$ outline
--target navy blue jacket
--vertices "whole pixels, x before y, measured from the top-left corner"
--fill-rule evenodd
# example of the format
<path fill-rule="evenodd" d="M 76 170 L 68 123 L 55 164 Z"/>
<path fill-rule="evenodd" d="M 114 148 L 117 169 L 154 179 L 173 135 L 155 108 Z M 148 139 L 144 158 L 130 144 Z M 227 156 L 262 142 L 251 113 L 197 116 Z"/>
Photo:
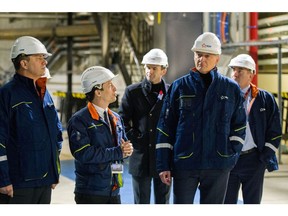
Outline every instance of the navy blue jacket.
<path fill-rule="evenodd" d="M 72 116 L 68 123 L 67 131 L 68 133 L 70 150 L 75 159 L 75 166 L 76 182 L 75 193 L 89 194 L 103 196 L 114 196 L 119 195 L 120 190 L 119 189 L 123 183 L 120 175 L 116 174 L 112 175 L 111 168 L 111 163 L 119 162 L 123 159 L 123 155 L 120 144 L 121 144 L 121 139 L 127 140 L 122 120 L 118 114 L 110 110 L 108 112 L 110 121 L 113 131 L 114 137 L 111 133 L 108 124 L 102 119 L 100 117 L 92 103 L 89 102 L 87 106 L 83 108 Z"/>
<path fill-rule="evenodd" d="M 215 68 L 210 72 L 212 77 L 212 81 L 206 93 L 204 84 L 198 72 L 191 70 L 190 73 L 173 82 L 165 98 L 158 126 L 158 137 L 156 146 L 157 160 L 157 168 L 158 172 L 167 171 L 172 171 L 172 174 L 181 173 L 192 170 L 207 169 L 232 169 L 235 165 L 244 142 L 246 125 L 246 117 L 240 89 L 236 82 L 222 75 Z"/>
<path fill-rule="evenodd" d="M 0 89 L 0 187 L 6 186 L 12 184 L 14 188 L 37 187 L 50 185 L 59 182 L 60 166 L 59 155 L 62 145 L 62 128 L 52 99 L 48 91 L 46 90 L 43 101 L 38 95 L 32 79 L 22 76 L 16 73 L 11 81 Z"/>
<path fill-rule="evenodd" d="M 268 171 L 278 170 L 278 164 L 276 156 L 276 153 L 280 143 L 282 135 L 280 115 L 279 109 L 274 97 L 271 93 L 261 89 L 257 89 L 257 87 L 251 84 L 252 94 L 252 98 L 255 98 L 250 111 L 248 120 L 253 139 L 256 145 L 257 145 L 257 149 L 260 153 L 260 159 L 265 164 Z"/>

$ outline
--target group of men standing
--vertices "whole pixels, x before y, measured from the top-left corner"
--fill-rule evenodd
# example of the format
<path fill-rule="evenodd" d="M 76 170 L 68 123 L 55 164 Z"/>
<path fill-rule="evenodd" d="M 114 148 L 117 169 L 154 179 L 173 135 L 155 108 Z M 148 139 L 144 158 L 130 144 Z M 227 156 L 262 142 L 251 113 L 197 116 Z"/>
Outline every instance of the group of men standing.
<path fill-rule="evenodd" d="M 169 204 L 171 187 L 173 183 L 173 204 L 193 204 L 197 189 L 200 190 L 200 204 L 236 204 L 241 184 L 244 204 L 257 204 L 261 203 L 265 170 L 270 172 L 278 169 L 276 152 L 281 140 L 281 127 L 279 109 L 273 96 L 268 92 L 253 85 L 252 80 L 257 71 L 254 60 L 248 54 L 241 54 L 232 59 L 229 66 L 232 70 L 232 79 L 221 74 L 217 67 L 221 54 L 221 43 L 217 36 L 210 32 L 205 32 L 196 39 L 192 48 L 195 67 L 191 68 L 187 74 L 173 81 L 171 85 L 167 84 L 163 78 L 168 70 L 168 57 L 162 49 L 154 48 L 144 55 L 142 63 L 145 70 L 145 77 L 141 82 L 130 85 L 125 90 L 118 113 L 108 108 L 110 104 L 116 101 L 117 89 L 113 82 L 115 76 L 109 69 L 99 66 L 88 67 L 82 74 L 81 79 L 82 88 L 88 102 L 87 106 L 75 113 L 69 121 L 67 129 L 71 153 L 75 159 L 75 202 L 79 204 L 121 204 L 120 189 L 123 185 L 123 160 L 129 157 L 129 172 L 132 176 L 132 184 L 135 204 L 150 204 L 152 181 L 155 204 Z M 12 48 L 11 57 L 16 71 L 13 80 L 0 89 L 0 203 L 51 203 L 51 191 L 58 182 L 60 170 L 59 156 L 62 140 L 62 129 L 51 97 L 45 86 L 37 84 L 37 80 L 44 74 L 47 63 L 46 58 L 50 55 L 42 43 L 33 37 L 25 36 L 16 40 Z"/>

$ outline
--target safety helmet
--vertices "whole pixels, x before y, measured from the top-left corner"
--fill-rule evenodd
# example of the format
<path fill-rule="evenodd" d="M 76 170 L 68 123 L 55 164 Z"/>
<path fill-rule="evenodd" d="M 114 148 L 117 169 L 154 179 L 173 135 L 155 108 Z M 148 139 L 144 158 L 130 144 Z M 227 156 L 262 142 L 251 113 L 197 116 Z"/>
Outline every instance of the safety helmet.
<path fill-rule="evenodd" d="M 23 54 L 27 55 L 36 54 L 42 54 L 46 57 L 45 58 L 52 55 L 51 53 L 48 53 L 44 45 L 37 39 L 33 37 L 29 36 L 23 36 L 16 39 L 11 49 L 11 59 L 13 59 L 17 57 L 18 55 Z"/>
<path fill-rule="evenodd" d="M 50 79 L 52 78 L 50 72 L 48 68 L 46 66 L 45 70 L 45 74 L 42 76 L 40 77 Z"/>
<path fill-rule="evenodd" d="M 255 62 L 251 56 L 247 54 L 239 54 L 239 55 L 232 59 L 231 60 L 228 66 L 232 68 L 233 67 L 241 67 L 249 69 L 254 73 L 256 72 L 256 66 Z"/>
<path fill-rule="evenodd" d="M 204 32 L 203 34 L 198 37 L 195 41 L 193 47 L 190 49 L 194 52 L 201 52 L 213 54 L 220 55 L 221 53 L 221 43 L 219 39 L 214 33 L 208 32 Z"/>
<path fill-rule="evenodd" d="M 164 51 L 160 49 L 156 48 L 155 48 L 153 49 L 152 49 L 147 53 L 144 56 L 142 62 L 142 64 L 160 65 L 166 67 L 168 67 L 168 58 Z"/>
<path fill-rule="evenodd" d="M 85 94 L 90 92 L 93 88 L 94 87 L 98 85 L 100 89 L 102 84 L 116 77 L 118 75 L 115 75 L 109 70 L 103 67 L 99 66 L 93 66 L 88 68 L 82 73 L 81 78 L 81 83 L 82 89 Z"/>

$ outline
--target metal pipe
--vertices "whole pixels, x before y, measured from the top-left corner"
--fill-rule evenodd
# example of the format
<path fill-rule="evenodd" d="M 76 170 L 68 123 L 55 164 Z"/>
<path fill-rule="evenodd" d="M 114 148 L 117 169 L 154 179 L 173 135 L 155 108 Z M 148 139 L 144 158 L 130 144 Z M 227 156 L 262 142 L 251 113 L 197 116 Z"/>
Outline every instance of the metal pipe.
<path fill-rule="evenodd" d="M 12 29 L 0 29 L 0 40 L 6 39 L 11 40 L 13 40 L 21 36 L 26 35 L 30 35 L 36 37 L 51 37 L 53 36 L 58 37 L 62 37 L 83 36 L 99 36 L 99 32 L 94 24 L 88 24 L 84 25 L 80 25 L 62 26 L 57 26 L 53 28 L 49 27 L 39 28 L 34 28 Z"/>
<path fill-rule="evenodd" d="M 288 44 L 288 39 L 284 39 L 280 40 L 264 41 L 249 41 L 245 42 L 231 43 L 224 44 L 220 47 L 224 49 L 228 48 L 231 48 L 247 46 L 278 46 L 280 44 Z"/>
<path fill-rule="evenodd" d="M 20 19 L 65 19 L 67 18 L 65 14 L 61 13 L 0 13 L 0 18 Z"/>
<path fill-rule="evenodd" d="M 250 15 L 250 19 L 249 24 L 250 22 L 249 31 L 249 39 L 252 40 L 258 40 L 258 13 L 256 12 L 251 12 Z M 250 46 L 249 48 L 249 52 L 251 56 L 254 60 L 256 65 L 256 71 L 257 71 L 252 81 L 252 83 L 256 85 L 257 87 L 258 75 L 258 47 L 256 46 Z"/>
<path fill-rule="evenodd" d="M 73 43 L 73 38 L 72 36 L 68 36 L 67 39 L 67 95 L 66 100 L 67 104 L 65 116 L 66 118 L 66 123 L 67 125 L 68 121 L 72 115 L 72 80 L 73 62 L 73 55 L 72 51 Z M 68 18 L 68 26 L 72 25 L 73 23 L 73 13 L 69 13 L 67 14 Z"/>
<path fill-rule="evenodd" d="M 278 49 L 278 104 L 280 112 L 281 127 L 281 129 L 283 124 L 282 115 L 283 111 L 282 110 L 282 85 L 281 81 L 282 67 L 282 52 L 281 48 L 282 48 L 281 44 L 279 44 Z M 282 151 L 281 146 L 281 142 L 278 149 L 278 155 L 279 163 L 282 164 L 282 160 L 281 155 Z"/>

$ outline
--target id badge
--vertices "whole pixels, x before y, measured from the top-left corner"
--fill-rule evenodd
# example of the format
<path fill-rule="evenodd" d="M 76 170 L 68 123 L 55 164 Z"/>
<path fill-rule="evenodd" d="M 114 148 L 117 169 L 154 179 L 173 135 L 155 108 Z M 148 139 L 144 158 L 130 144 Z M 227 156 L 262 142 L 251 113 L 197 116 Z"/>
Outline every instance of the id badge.
<path fill-rule="evenodd" d="M 124 170 L 123 164 L 118 163 L 120 164 L 113 163 L 112 165 L 111 163 L 111 168 L 112 174 L 121 173 L 123 173 L 123 168 Z"/>

